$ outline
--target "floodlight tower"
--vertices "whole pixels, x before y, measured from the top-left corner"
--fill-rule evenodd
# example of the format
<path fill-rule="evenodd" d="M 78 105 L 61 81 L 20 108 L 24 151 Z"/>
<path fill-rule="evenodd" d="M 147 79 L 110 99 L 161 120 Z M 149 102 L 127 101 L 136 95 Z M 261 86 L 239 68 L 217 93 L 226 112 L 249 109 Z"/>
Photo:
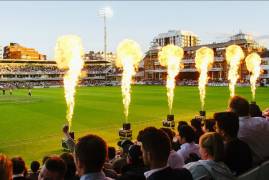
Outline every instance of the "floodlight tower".
<path fill-rule="evenodd" d="M 107 18 L 109 18 L 113 16 L 113 12 L 111 8 L 109 7 L 103 7 L 105 8 L 101 8 L 98 13 L 98 16 L 102 18 L 103 18 L 104 26 L 104 59 L 107 60 Z"/>

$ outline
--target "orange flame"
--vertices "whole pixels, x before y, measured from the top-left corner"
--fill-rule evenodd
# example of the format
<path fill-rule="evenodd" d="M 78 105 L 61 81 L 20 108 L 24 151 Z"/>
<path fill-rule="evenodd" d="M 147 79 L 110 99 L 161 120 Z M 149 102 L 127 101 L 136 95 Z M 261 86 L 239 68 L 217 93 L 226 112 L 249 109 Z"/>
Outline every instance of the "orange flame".
<path fill-rule="evenodd" d="M 166 85 L 167 89 L 168 103 L 170 115 L 172 112 L 173 102 L 174 94 L 175 82 L 175 78 L 179 72 L 180 70 L 180 66 L 181 60 L 183 57 L 184 53 L 183 49 L 177 46 L 171 44 L 162 48 L 160 52 L 158 54 L 159 61 L 161 65 L 167 67 L 167 78 Z"/>
<path fill-rule="evenodd" d="M 251 74 L 250 78 L 251 88 L 252 96 L 252 100 L 255 101 L 256 84 L 256 82 L 261 72 L 261 66 L 260 68 L 261 63 L 261 59 L 259 55 L 256 53 L 251 53 L 251 54 L 247 56 L 245 62 L 246 60 L 246 65 L 248 70 Z"/>
<path fill-rule="evenodd" d="M 135 75 L 136 71 L 135 71 L 139 64 L 139 63 L 142 59 L 142 53 L 139 44 L 132 40 L 126 39 L 125 39 L 118 45 L 117 50 L 116 66 L 122 68 L 123 68 L 122 78 L 121 83 L 122 96 L 123 98 L 124 112 L 126 120 L 127 122 L 128 118 L 129 111 L 129 107 L 131 100 L 131 96 L 130 96 L 132 76 Z"/>
<path fill-rule="evenodd" d="M 241 47 L 237 45 L 231 45 L 226 48 L 226 60 L 229 65 L 228 80 L 230 81 L 229 84 L 230 95 L 232 98 L 235 94 L 235 86 L 237 81 L 239 77 L 238 73 L 238 69 L 240 64 L 241 59 L 245 58 L 244 57 L 244 53 Z"/>
<path fill-rule="evenodd" d="M 76 90 L 75 88 L 78 82 L 80 74 L 84 64 L 83 55 L 84 53 L 82 43 L 80 37 L 73 35 L 68 35 L 58 38 L 55 49 L 55 59 L 57 63 L 57 66 L 61 69 L 66 69 L 67 71 L 65 75 L 64 76 L 64 86 L 65 96 L 67 107 L 67 109 L 66 118 L 69 124 L 69 129 L 71 128 L 74 109 L 75 103 L 75 94 Z"/>
<path fill-rule="evenodd" d="M 201 106 L 201 110 L 204 110 L 204 106 L 205 102 L 204 103 L 206 92 L 205 88 L 208 81 L 208 77 L 207 74 L 210 67 L 211 67 L 214 60 L 214 53 L 212 49 L 205 47 L 203 47 L 196 51 L 195 62 L 196 63 L 195 66 L 200 74 L 199 79 L 199 87 Z"/>

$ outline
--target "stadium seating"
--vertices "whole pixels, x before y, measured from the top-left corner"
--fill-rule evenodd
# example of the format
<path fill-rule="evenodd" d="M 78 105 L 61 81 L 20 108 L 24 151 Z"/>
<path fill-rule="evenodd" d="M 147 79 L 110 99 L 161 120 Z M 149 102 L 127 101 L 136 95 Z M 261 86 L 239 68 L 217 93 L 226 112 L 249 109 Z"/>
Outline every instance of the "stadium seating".
<path fill-rule="evenodd" d="M 259 178 L 260 170 L 260 166 L 256 167 L 253 169 L 241 175 L 236 179 L 238 180 L 258 180 Z"/>

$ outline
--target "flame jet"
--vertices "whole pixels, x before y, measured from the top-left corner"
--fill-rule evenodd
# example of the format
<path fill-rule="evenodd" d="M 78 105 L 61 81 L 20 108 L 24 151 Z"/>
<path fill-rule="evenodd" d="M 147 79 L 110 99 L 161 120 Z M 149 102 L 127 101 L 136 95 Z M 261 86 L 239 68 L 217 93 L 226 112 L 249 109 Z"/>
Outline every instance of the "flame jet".
<path fill-rule="evenodd" d="M 241 59 L 245 58 L 244 57 L 244 53 L 241 47 L 237 45 L 231 45 L 226 48 L 226 60 L 229 65 L 229 70 L 228 75 L 229 85 L 230 95 L 232 98 L 235 94 L 235 86 L 237 81 L 239 77 L 238 73 L 238 69 L 240 64 Z"/>
<path fill-rule="evenodd" d="M 259 76 L 261 71 L 261 66 L 260 68 L 261 63 L 261 59 L 259 55 L 256 53 L 252 53 L 246 57 L 245 62 L 246 60 L 246 65 L 248 70 L 251 74 L 250 78 L 251 88 L 252 96 L 252 100 L 255 101 L 256 84 L 256 82 Z"/>
<path fill-rule="evenodd" d="M 208 76 L 207 74 L 210 67 L 211 69 L 212 64 L 214 60 L 214 53 L 212 49 L 205 47 L 203 47 L 196 51 L 195 62 L 195 66 L 200 74 L 199 79 L 199 87 L 201 106 L 201 110 L 203 111 L 204 109 L 206 90 L 205 90 L 207 82 L 208 82 Z"/>
<path fill-rule="evenodd" d="M 168 103 L 170 115 L 172 112 L 173 101 L 174 95 L 175 81 L 175 77 L 176 77 L 180 70 L 180 66 L 181 60 L 183 57 L 184 53 L 183 49 L 177 46 L 171 44 L 162 48 L 160 52 L 158 54 L 159 61 L 161 65 L 167 67 L 167 78 L 166 85 L 167 89 Z"/>
<path fill-rule="evenodd" d="M 118 45 L 117 50 L 116 66 L 123 69 L 121 84 L 121 88 L 123 100 L 124 109 L 124 113 L 126 120 L 127 121 L 128 121 L 129 107 L 131 100 L 131 95 L 130 97 L 131 89 L 131 84 L 132 76 L 135 75 L 137 67 L 138 67 L 139 63 L 142 59 L 142 53 L 139 44 L 132 40 L 126 39 L 125 39 Z"/>
<path fill-rule="evenodd" d="M 80 74 L 84 64 L 83 56 L 84 54 L 82 43 L 80 37 L 73 35 L 66 35 L 59 38 L 58 38 L 55 49 L 55 59 L 57 63 L 58 68 L 66 70 L 66 72 L 64 76 L 64 88 L 65 96 L 67 107 L 66 118 L 69 124 L 69 129 L 71 128 L 74 109 L 75 103 L 75 95 L 76 89 L 75 89 L 79 79 Z"/>

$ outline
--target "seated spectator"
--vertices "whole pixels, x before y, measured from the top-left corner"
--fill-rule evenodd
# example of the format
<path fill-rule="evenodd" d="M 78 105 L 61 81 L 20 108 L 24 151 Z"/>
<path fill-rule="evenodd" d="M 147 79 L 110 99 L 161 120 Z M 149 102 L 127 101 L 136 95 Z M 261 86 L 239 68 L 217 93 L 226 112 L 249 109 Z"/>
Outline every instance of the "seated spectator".
<path fill-rule="evenodd" d="M 197 118 L 191 120 L 191 126 L 193 129 L 195 134 L 195 138 L 194 142 L 197 144 L 199 143 L 199 139 L 200 137 L 203 133 L 201 120 L 199 119 L 195 119 Z"/>
<path fill-rule="evenodd" d="M 115 159 L 116 155 L 116 151 L 115 147 L 108 147 L 108 161 L 111 162 Z"/>
<path fill-rule="evenodd" d="M 25 165 L 25 161 L 20 157 L 15 157 L 11 159 L 13 167 L 13 180 L 26 180 L 27 178 L 26 179 L 27 170 Z"/>
<path fill-rule="evenodd" d="M 239 127 L 238 138 L 243 141 L 247 143 L 252 151 L 254 165 L 256 165 L 266 160 L 269 156 L 269 143 L 268 139 L 269 135 L 269 123 L 265 118 L 259 117 L 250 117 L 249 110 L 249 104 L 247 100 L 242 97 L 238 96 L 234 96 L 234 97 L 230 99 L 229 106 L 229 110 L 236 113 L 239 118 Z"/>
<path fill-rule="evenodd" d="M 184 167 L 188 169 L 191 173 L 194 180 L 206 179 L 219 180 L 231 180 L 235 179 L 232 174 L 232 173 L 226 165 L 222 162 L 224 157 L 224 144 L 221 136 L 217 133 L 211 132 L 213 133 L 206 133 L 200 137 L 200 143 L 199 141 L 200 148 L 200 152 L 202 160 L 201 160 L 187 164 Z"/>
<path fill-rule="evenodd" d="M 262 112 L 262 114 L 267 120 L 269 120 L 269 108 L 268 108 L 266 109 Z"/>
<path fill-rule="evenodd" d="M 181 149 L 176 152 L 179 154 L 184 158 L 184 162 L 186 163 L 190 157 L 190 154 L 194 153 L 195 154 L 199 157 L 200 157 L 199 150 L 199 145 L 195 144 L 194 140 L 195 136 L 194 130 L 191 127 L 187 125 L 182 125 L 184 126 L 179 127 L 178 131 L 179 135 L 179 141 L 181 145 Z"/>
<path fill-rule="evenodd" d="M 182 168 L 185 163 L 184 164 L 184 159 L 182 155 L 176 152 L 175 150 L 171 149 L 168 160 L 168 167 L 169 165 L 172 169 L 181 168 Z M 171 144 L 173 143 L 173 139 L 175 135 L 175 134 L 171 129 L 167 128 L 161 128 L 161 130 L 162 130 L 166 133 L 169 138 Z"/>
<path fill-rule="evenodd" d="M 75 147 L 75 161 L 77 169 L 77 172 L 80 177 L 81 180 L 105 180 L 110 179 L 105 176 L 105 175 L 102 170 L 104 164 L 107 156 L 107 145 L 105 141 L 101 138 L 99 136 L 93 135 L 87 135 L 79 139 L 78 142 Z"/>
<path fill-rule="evenodd" d="M 138 145 L 131 145 L 129 148 L 127 159 L 127 165 L 122 168 L 122 174 L 124 175 L 128 174 L 130 176 L 134 176 L 138 178 L 143 179 L 144 177 L 144 173 L 147 169 L 148 170 L 145 166 L 143 161 L 141 147 Z"/>
<path fill-rule="evenodd" d="M 75 164 L 73 155 L 69 153 L 64 153 L 60 155 L 60 157 L 65 163 L 66 167 L 66 171 L 65 175 L 64 180 L 78 180 L 79 178 L 80 177 L 76 176 L 76 166 Z"/>
<path fill-rule="evenodd" d="M 53 157 L 50 157 L 46 160 L 44 165 L 43 165 L 39 174 L 38 180 L 64 180 L 64 178 L 66 171 L 66 167 L 65 163 L 60 157 L 56 156 L 51 156 Z"/>
<path fill-rule="evenodd" d="M 249 112 L 251 117 L 262 117 L 262 111 L 261 111 L 259 106 L 255 103 L 250 103 L 249 106 Z"/>
<path fill-rule="evenodd" d="M 140 132 L 140 136 L 138 140 L 142 143 L 142 148 L 143 160 L 145 164 L 145 165 L 149 166 L 150 170 L 144 173 L 147 180 L 163 180 L 165 179 L 170 180 L 182 179 L 187 180 L 191 180 L 192 178 L 190 172 L 185 169 L 173 169 L 167 165 L 168 158 L 171 150 L 171 146 L 170 141 L 167 135 L 161 130 L 154 127 L 150 127 L 146 128 Z"/>
<path fill-rule="evenodd" d="M 229 112 L 219 112 L 221 113 L 216 113 L 214 114 L 214 118 L 216 121 L 216 132 L 220 134 L 223 137 L 225 145 L 225 155 L 224 162 L 230 169 L 235 175 L 239 175 L 245 172 L 251 168 L 252 166 L 252 156 L 251 151 L 248 145 L 242 141 L 237 138 L 237 136 L 239 128 L 239 121 L 238 117 L 235 113 Z"/>
<path fill-rule="evenodd" d="M 3 180 L 12 180 L 12 162 L 8 159 L 6 155 L 2 154 L 0 154 L 0 179 Z"/>
<path fill-rule="evenodd" d="M 214 119 L 205 119 L 204 121 L 203 119 L 203 124 L 202 129 L 204 133 L 211 132 L 215 132 L 214 126 L 215 128 L 215 123 Z"/>
<path fill-rule="evenodd" d="M 37 161 L 33 161 L 31 164 L 31 172 L 29 174 L 28 179 L 33 180 L 38 180 L 39 173 L 40 163 Z"/>
<path fill-rule="evenodd" d="M 179 121 L 178 123 L 178 127 L 179 127 L 183 125 L 187 125 L 189 124 L 185 121 Z"/>
<path fill-rule="evenodd" d="M 106 176 L 114 179 L 118 177 L 117 172 L 113 169 L 113 165 L 112 164 L 114 160 L 115 162 L 116 158 L 116 149 L 113 147 L 108 147 L 108 158 L 105 163 L 103 169 L 104 172 Z"/>

